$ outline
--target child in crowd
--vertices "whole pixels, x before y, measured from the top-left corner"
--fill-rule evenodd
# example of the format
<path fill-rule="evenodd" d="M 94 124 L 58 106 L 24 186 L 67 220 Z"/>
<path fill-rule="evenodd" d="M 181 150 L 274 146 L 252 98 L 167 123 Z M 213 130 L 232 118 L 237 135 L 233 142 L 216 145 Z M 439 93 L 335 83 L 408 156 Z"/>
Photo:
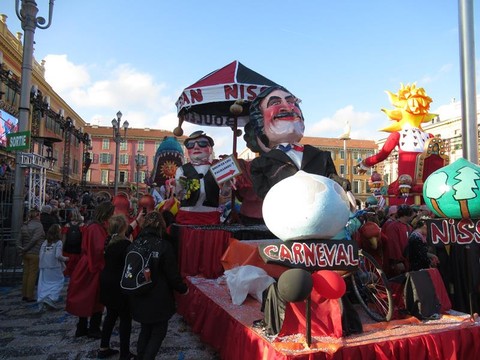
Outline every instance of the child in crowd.
<path fill-rule="evenodd" d="M 102 271 L 100 277 L 100 301 L 106 306 L 107 312 L 103 323 L 100 347 L 97 358 L 104 359 L 117 354 L 118 350 L 110 348 L 110 340 L 117 318 L 120 318 L 119 337 L 120 335 L 120 360 L 127 360 L 135 359 L 137 357 L 130 352 L 130 343 L 131 325 L 132 321 L 129 307 L 128 296 L 123 294 L 120 287 L 120 279 L 122 275 L 127 249 L 131 242 L 125 235 L 128 227 L 127 220 L 123 214 L 119 214 L 111 217 L 109 221 L 109 226 L 108 230 L 110 238 L 106 246 L 104 255 L 105 259 L 105 266 Z"/>
<path fill-rule="evenodd" d="M 69 260 L 69 258 L 62 255 L 63 245 L 61 238 L 61 226 L 58 224 L 52 224 L 48 230 L 46 235 L 46 239 L 41 246 L 39 256 L 39 272 L 37 301 L 39 304 L 39 311 L 43 310 L 46 304 L 49 308 L 58 309 L 58 303 L 60 297 L 60 293 L 64 284 L 64 278 L 63 271 L 65 267 L 65 262 Z"/>
<path fill-rule="evenodd" d="M 146 215 L 143 227 L 135 242 L 151 250 L 153 259 L 150 267 L 153 286 L 147 293 L 139 295 L 130 295 L 130 301 L 133 319 L 141 324 L 141 329 L 137 343 L 137 352 L 139 360 L 154 360 L 167 333 L 169 320 L 175 312 L 175 300 L 173 291 L 183 294 L 188 294 L 188 287 L 183 281 L 177 266 L 176 257 L 171 244 L 163 239 L 166 228 L 165 222 L 161 214 L 157 212 L 151 212 Z"/>
<path fill-rule="evenodd" d="M 66 267 L 64 271 L 64 275 L 70 277 L 72 274 L 81 256 L 82 234 L 83 228 L 84 226 L 83 217 L 78 209 L 71 210 L 71 220 L 64 226 L 62 230 L 64 246 L 64 256 L 70 257 Z"/>

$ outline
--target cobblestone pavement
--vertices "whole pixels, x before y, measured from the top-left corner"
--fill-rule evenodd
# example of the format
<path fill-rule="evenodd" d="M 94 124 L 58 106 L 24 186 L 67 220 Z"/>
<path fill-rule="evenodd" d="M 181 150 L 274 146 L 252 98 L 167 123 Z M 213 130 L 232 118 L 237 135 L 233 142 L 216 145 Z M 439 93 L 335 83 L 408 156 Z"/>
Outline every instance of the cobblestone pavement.
<path fill-rule="evenodd" d="M 21 302 L 21 286 L 12 287 L 0 287 L 0 359 L 17 360 L 39 360 L 96 359 L 100 341 L 84 337 L 80 338 L 74 338 L 76 322 L 76 317 L 69 314 L 63 309 L 38 312 L 38 304 Z M 213 349 L 202 343 L 197 335 L 193 333 L 182 317 L 177 314 L 170 320 L 168 333 L 156 358 L 158 360 L 176 360 L 181 359 L 190 360 L 219 360 L 218 355 Z M 131 341 L 131 351 L 136 354 L 136 343 L 140 327 L 138 323 L 133 321 Z M 118 327 L 115 327 L 111 342 L 111 347 L 119 349 Z M 66 289 L 66 284 L 63 291 L 63 299 L 65 299 Z M 118 354 L 110 359 L 118 359 Z"/>

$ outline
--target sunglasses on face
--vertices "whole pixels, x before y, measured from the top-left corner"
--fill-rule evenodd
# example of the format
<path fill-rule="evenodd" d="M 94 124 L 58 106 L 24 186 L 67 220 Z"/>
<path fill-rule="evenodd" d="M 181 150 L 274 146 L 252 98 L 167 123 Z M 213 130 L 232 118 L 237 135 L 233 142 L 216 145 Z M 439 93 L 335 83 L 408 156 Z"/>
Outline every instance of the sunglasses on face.
<path fill-rule="evenodd" d="M 208 146 L 210 146 L 210 144 L 208 140 L 198 140 L 194 141 L 190 141 L 185 144 L 185 147 L 188 149 L 192 149 L 195 147 L 195 143 L 196 145 L 197 143 L 200 148 L 204 148 Z"/>

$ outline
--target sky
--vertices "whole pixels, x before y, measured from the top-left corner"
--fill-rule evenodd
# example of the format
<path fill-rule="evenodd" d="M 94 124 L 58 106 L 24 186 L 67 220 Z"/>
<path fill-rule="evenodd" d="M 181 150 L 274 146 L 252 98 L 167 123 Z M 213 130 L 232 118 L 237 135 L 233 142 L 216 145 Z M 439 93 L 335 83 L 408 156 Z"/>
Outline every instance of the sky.
<path fill-rule="evenodd" d="M 302 100 L 301 106 L 306 122 L 305 136 L 338 137 L 343 133 L 347 120 L 351 127 L 351 138 L 375 140 L 386 137 L 387 133 L 379 131 L 391 122 L 381 109 L 392 109 L 385 91 L 397 92 L 402 84 L 415 84 L 424 88 L 433 101 L 430 112 L 439 113 L 450 103 L 461 100 L 458 0 L 406 0 L 399 2 L 380 0 L 301 0 L 296 2 L 280 0 L 245 0 L 241 2 L 218 0 L 197 1 L 132 0 L 56 0 L 54 6 L 52 24 L 48 29 L 35 31 L 35 60 L 46 60 L 46 79 L 56 92 L 88 123 L 109 126 L 119 109 L 134 129 L 147 127 L 172 131 L 178 124 L 175 103 L 183 89 L 211 72 L 237 60 L 247 67 L 284 86 Z M 228 128 L 200 127 L 184 122 L 183 128 L 185 135 L 201 128 L 215 139 L 215 153 L 229 155 L 232 151 L 232 131 Z M 13 34 L 23 29 L 15 13 L 15 0 L 0 0 L 0 12 L 8 15 L 7 26 Z M 48 17 L 48 0 L 36 0 L 39 10 L 38 16 Z M 237 148 L 240 152 L 245 146 L 243 139 L 239 138 Z M 476 7 L 474 17 L 478 19 L 479 11 Z M 476 44 L 475 54 L 480 53 Z"/>

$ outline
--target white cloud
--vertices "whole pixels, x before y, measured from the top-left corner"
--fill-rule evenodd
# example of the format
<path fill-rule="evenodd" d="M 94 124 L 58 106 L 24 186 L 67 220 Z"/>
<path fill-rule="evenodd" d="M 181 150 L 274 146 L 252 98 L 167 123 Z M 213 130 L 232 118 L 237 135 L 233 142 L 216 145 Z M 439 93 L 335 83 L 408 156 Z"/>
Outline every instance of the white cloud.
<path fill-rule="evenodd" d="M 174 103 L 174 95 L 166 93 L 167 85 L 163 83 L 157 83 L 151 75 L 137 70 L 128 64 L 123 64 L 116 66 L 107 63 L 104 68 L 99 70 L 97 65 L 91 67 L 76 65 L 69 61 L 66 55 L 47 55 L 46 60 L 46 78 L 49 83 L 86 122 L 101 125 L 109 125 L 118 110 L 121 110 L 131 127 L 147 127 L 156 128 L 157 119 L 164 116 L 173 117 L 175 108 Z M 89 71 L 95 68 L 102 76 L 92 83 Z"/>
<path fill-rule="evenodd" d="M 62 94 L 68 91 L 79 87 L 86 86 L 90 83 L 90 76 L 86 67 L 82 65 L 76 65 L 69 61 L 66 55 L 47 55 L 45 58 L 45 77 L 48 83 L 54 88 L 57 93 Z"/>
<path fill-rule="evenodd" d="M 175 104 L 177 93 L 168 93 L 168 86 L 164 83 L 157 83 L 150 74 L 139 71 L 128 64 L 106 64 L 102 70 L 100 65 L 83 66 L 75 64 L 69 61 L 66 55 L 49 55 L 46 59 L 46 78 L 49 83 L 86 122 L 97 125 L 110 126 L 112 120 L 118 110 L 122 111 L 122 120 L 128 120 L 130 128 L 148 128 L 172 131 L 178 126 Z M 232 154 L 233 133 L 229 128 L 209 128 L 201 127 L 185 122 L 182 126 L 185 135 L 201 129 L 214 138 L 216 154 Z M 245 144 L 241 136 L 238 140 L 237 151 L 245 149 Z M 99 73 L 101 77 L 94 81 L 89 80 L 94 77 L 88 71 Z"/>
<path fill-rule="evenodd" d="M 368 112 L 356 112 L 352 105 L 347 105 L 347 106 L 338 110 L 330 117 L 323 118 L 316 122 L 306 124 L 305 136 L 322 137 L 331 137 L 336 138 L 343 134 L 345 129 L 346 123 L 348 121 L 351 128 L 351 138 L 358 139 L 375 139 L 383 136 L 380 132 L 379 134 L 377 129 L 385 126 L 388 118 L 381 113 L 375 114 Z"/>

